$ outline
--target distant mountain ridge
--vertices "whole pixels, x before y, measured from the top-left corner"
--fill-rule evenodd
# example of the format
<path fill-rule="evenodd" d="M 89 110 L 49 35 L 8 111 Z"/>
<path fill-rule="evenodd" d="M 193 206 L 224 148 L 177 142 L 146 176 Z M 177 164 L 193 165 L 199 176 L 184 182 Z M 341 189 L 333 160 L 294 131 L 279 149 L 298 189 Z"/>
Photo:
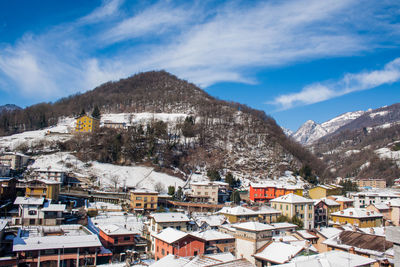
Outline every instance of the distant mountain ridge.
<path fill-rule="evenodd" d="M 0 106 L 0 113 L 4 112 L 5 111 L 21 110 L 22 108 L 14 104 L 8 104 Z"/>

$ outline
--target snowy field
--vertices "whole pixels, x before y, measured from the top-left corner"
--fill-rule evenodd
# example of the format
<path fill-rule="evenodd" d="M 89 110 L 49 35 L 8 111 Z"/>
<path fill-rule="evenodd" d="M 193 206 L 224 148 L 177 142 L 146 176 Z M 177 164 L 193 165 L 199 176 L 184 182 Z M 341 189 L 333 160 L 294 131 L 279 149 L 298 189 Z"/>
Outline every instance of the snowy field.
<path fill-rule="evenodd" d="M 154 186 L 158 183 L 161 183 L 164 187 L 165 193 L 169 185 L 178 186 L 182 186 L 185 182 L 177 177 L 162 173 L 156 172 L 152 167 L 130 166 L 122 166 L 91 161 L 86 164 L 67 152 L 57 152 L 57 153 L 35 157 L 35 162 L 29 167 L 34 168 L 46 168 L 50 167 L 54 169 L 63 169 L 69 172 L 73 172 L 85 176 L 96 176 L 102 187 L 114 187 L 114 182 L 116 179 L 119 186 L 124 186 L 141 187 L 154 190 Z"/>

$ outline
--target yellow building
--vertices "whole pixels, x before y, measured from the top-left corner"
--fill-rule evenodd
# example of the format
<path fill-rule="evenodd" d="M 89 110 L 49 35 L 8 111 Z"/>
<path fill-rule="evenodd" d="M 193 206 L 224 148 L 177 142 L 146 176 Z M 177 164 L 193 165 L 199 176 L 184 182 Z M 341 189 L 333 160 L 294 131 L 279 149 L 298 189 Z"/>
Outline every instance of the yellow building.
<path fill-rule="evenodd" d="M 349 208 L 344 210 L 336 212 L 331 214 L 331 219 L 334 223 L 339 224 L 349 224 L 357 226 L 360 228 L 373 227 L 378 227 L 382 226 L 383 219 L 383 215 L 381 213 L 373 211 L 369 211 L 365 209 Z"/>
<path fill-rule="evenodd" d="M 270 201 L 273 208 L 281 211 L 284 216 L 291 218 L 295 216 L 302 220 L 304 224 L 304 229 L 314 229 L 314 201 L 291 193 L 292 194 L 285 195 L 274 199 Z"/>
<path fill-rule="evenodd" d="M 131 199 L 130 205 L 133 210 L 138 211 L 153 211 L 157 209 L 158 197 L 158 192 L 146 189 L 135 189 L 137 190 L 132 190 L 130 193 L 130 201 Z"/>
<path fill-rule="evenodd" d="M 309 197 L 313 199 L 319 199 L 324 198 L 331 195 L 340 195 L 341 193 L 342 187 L 339 185 L 319 185 L 309 190 Z"/>
<path fill-rule="evenodd" d="M 32 197 L 41 198 L 43 197 L 47 199 L 51 199 L 55 201 L 58 201 L 60 190 L 60 185 L 61 183 L 56 181 L 50 180 L 38 179 L 36 180 L 32 180 L 27 182 L 26 185 L 26 189 L 25 196 L 28 197 Z"/>
<path fill-rule="evenodd" d="M 82 115 L 76 119 L 76 126 L 75 131 L 78 132 L 92 132 L 96 131 L 99 128 L 100 124 L 100 120 L 86 115 Z"/>

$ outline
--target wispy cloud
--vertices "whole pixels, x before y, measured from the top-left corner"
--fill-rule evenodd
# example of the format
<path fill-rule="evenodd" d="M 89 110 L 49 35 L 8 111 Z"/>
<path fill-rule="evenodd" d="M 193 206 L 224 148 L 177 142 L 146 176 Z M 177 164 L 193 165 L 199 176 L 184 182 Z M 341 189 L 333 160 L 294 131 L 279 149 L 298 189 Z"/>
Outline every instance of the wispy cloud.
<path fill-rule="evenodd" d="M 317 83 L 305 86 L 300 92 L 282 95 L 275 98 L 270 104 L 276 105 L 281 110 L 286 110 L 294 107 L 312 104 L 324 101 L 333 98 L 345 95 L 353 92 L 366 90 L 378 87 L 379 86 L 400 81 L 400 58 L 397 58 L 385 65 L 383 69 L 379 70 L 369 71 L 353 74 L 347 74 L 341 79 L 333 82 Z"/>
<path fill-rule="evenodd" d="M 150 4 L 118 0 L 106 0 L 90 13 L 75 20 L 52 26 L 43 32 L 26 34 L 13 44 L 0 44 L 0 83 L 27 97 L 47 100 L 90 89 L 103 82 L 120 79 L 141 71 L 156 69 L 165 69 L 181 77 L 204 87 L 223 81 L 246 83 L 256 83 L 255 75 L 248 76 L 252 69 L 271 68 L 319 58 L 351 55 L 376 48 L 381 42 L 390 43 L 400 32 L 396 32 L 389 15 L 374 14 L 383 8 L 380 0 L 366 6 L 355 0 L 301 0 L 258 2 L 230 1 L 217 4 L 206 1 L 182 2 L 161 1 Z M 323 84 L 307 86 L 302 92 L 278 98 L 274 101 L 279 107 L 289 108 L 295 105 L 321 101 L 336 96 L 338 90 Z M 349 81 L 349 87 L 357 78 L 352 76 Z M 371 35 L 369 25 L 376 25 Z M 381 29 L 385 29 L 385 35 L 380 34 Z"/>

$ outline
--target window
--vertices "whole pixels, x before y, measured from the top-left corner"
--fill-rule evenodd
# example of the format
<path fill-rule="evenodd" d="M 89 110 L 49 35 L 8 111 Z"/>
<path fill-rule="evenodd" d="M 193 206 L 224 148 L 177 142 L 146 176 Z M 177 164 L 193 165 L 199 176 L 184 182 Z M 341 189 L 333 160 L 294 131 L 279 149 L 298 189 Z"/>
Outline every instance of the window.
<path fill-rule="evenodd" d="M 166 250 L 162 249 L 162 255 L 165 255 L 165 251 Z"/>
<path fill-rule="evenodd" d="M 286 210 L 288 210 L 288 205 L 286 205 Z"/>
<path fill-rule="evenodd" d="M 141 207 L 141 203 L 136 203 L 136 207 Z"/>
<path fill-rule="evenodd" d="M 37 213 L 37 211 L 35 210 L 29 210 L 28 213 L 30 215 L 36 215 Z"/>
<path fill-rule="evenodd" d="M 181 229 L 181 226 L 176 226 L 176 229 L 179 230 Z"/>
<path fill-rule="evenodd" d="M 142 197 L 136 197 L 136 200 L 142 200 Z"/>
<path fill-rule="evenodd" d="M 305 209 L 304 208 L 304 205 L 301 205 L 301 210 Z"/>
<path fill-rule="evenodd" d="M 125 236 L 124 239 L 124 241 L 130 241 L 131 239 L 131 237 L 129 236 Z"/>
<path fill-rule="evenodd" d="M 144 201 L 147 202 L 147 197 L 144 197 Z"/>

